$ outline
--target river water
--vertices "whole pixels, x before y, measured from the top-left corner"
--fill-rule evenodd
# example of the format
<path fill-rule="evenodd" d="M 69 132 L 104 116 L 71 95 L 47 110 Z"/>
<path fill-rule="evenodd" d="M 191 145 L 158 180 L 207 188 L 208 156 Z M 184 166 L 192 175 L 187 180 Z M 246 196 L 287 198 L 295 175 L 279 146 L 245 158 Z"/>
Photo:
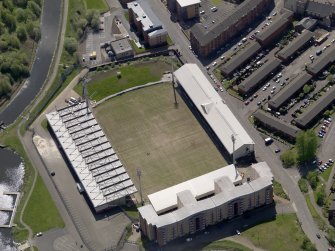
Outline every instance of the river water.
<path fill-rule="evenodd" d="M 0 207 L 8 208 L 12 208 L 15 202 L 13 196 L 3 195 L 3 192 L 18 192 L 22 184 L 24 173 L 24 167 L 21 160 L 19 156 L 7 149 L 0 149 Z M 16 250 L 11 237 L 11 229 L 0 228 L 0 251 L 9 251 Z M 8 224 L 10 219 L 10 213 L 6 212 L 0 211 L 0 224 Z"/>

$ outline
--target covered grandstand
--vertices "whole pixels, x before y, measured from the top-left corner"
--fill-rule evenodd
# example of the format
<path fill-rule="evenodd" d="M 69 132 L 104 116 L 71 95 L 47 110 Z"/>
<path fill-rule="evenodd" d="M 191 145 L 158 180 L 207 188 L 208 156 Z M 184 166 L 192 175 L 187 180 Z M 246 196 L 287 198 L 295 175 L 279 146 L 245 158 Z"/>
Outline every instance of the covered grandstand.
<path fill-rule="evenodd" d="M 253 141 L 243 127 L 238 121 L 234 115 L 215 90 L 196 64 L 186 64 L 173 73 L 178 83 L 183 89 L 194 105 L 220 141 L 230 155 L 235 154 L 235 158 L 237 159 L 244 156 L 253 156 L 254 152 L 254 143 Z M 235 144 L 233 147 L 232 134 L 235 139 Z"/>
<path fill-rule="evenodd" d="M 46 115 L 49 124 L 54 134 L 62 148 L 71 166 L 77 177 L 83 186 L 89 199 L 97 213 L 117 205 L 124 203 L 127 196 L 137 192 L 135 187 L 124 167 L 89 108 L 87 107 L 85 102 L 59 109 Z"/>

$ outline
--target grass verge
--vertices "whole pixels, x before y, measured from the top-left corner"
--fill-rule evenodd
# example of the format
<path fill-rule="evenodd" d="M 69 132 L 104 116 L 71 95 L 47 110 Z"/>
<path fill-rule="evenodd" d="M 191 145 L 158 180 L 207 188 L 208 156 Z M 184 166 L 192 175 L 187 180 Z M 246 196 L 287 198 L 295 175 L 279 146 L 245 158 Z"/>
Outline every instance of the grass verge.
<path fill-rule="evenodd" d="M 238 243 L 228 240 L 219 240 L 221 241 L 216 241 L 202 248 L 203 251 L 215 250 L 219 250 L 236 251 L 251 251 L 253 250 L 249 248 Z"/>
<path fill-rule="evenodd" d="M 281 184 L 279 182 L 275 181 L 273 181 L 273 186 L 274 194 L 284 199 L 289 200 L 289 197 L 284 191 Z"/>
<path fill-rule="evenodd" d="M 88 96 L 97 101 L 103 99 L 103 98 L 129 88 L 146 84 L 152 82 L 159 81 L 163 75 L 164 71 L 170 70 L 170 65 L 160 61 L 150 62 L 138 64 L 124 65 L 120 67 L 114 69 L 107 72 L 99 72 L 92 76 L 92 80 L 90 82 L 87 86 Z M 80 94 L 82 93 L 82 85 L 80 84 L 74 88 L 77 93 Z M 121 77 L 117 77 L 117 72 L 121 72 Z"/>
<path fill-rule="evenodd" d="M 85 5 L 86 9 L 96 9 L 100 11 L 101 12 L 109 11 L 108 10 L 108 6 L 105 0 L 84 0 Z"/>
<path fill-rule="evenodd" d="M 333 164 L 332 166 L 328 168 L 323 172 L 322 171 L 321 176 L 324 180 L 326 182 L 328 181 L 329 177 L 334 166 Z"/>
<path fill-rule="evenodd" d="M 44 232 L 50 229 L 55 227 L 62 228 L 64 227 L 64 222 L 59 214 L 57 209 L 52 198 L 43 182 L 42 178 L 38 175 L 33 192 L 28 203 L 25 211 L 23 217 L 23 221 L 27 224 L 32 228 L 34 235 L 38 232 Z"/>
<path fill-rule="evenodd" d="M 326 229 L 327 224 L 326 223 L 320 216 L 315 208 L 312 203 L 308 194 L 306 194 L 305 197 L 306 202 L 310 212 L 313 218 L 316 222 L 318 224 L 319 228 L 323 230 Z"/>
<path fill-rule="evenodd" d="M 135 51 L 136 54 L 139 54 L 143 53 L 147 51 L 146 48 L 142 47 L 143 48 L 139 48 L 136 44 L 134 40 L 129 40 L 132 47 Z"/>
<path fill-rule="evenodd" d="M 246 237 L 256 246 L 258 246 L 266 250 L 279 251 L 284 251 L 301 250 L 301 246 L 304 238 L 307 238 L 300 227 L 299 222 L 295 214 L 284 214 L 280 215 L 277 215 L 276 220 L 262 223 L 251 228 L 241 234 Z"/>

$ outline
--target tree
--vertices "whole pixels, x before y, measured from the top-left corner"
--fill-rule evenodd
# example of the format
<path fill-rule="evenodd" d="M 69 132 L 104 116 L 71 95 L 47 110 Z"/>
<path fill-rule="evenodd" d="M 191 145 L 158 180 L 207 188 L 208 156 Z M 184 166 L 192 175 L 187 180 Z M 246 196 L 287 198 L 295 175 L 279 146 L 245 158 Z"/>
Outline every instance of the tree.
<path fill-rule="evenodd" d="M 26 26 L 26 28 L 27 32 L 30 37 L 31 38 L 35 41 L 38 42 L 41 36 L 41 35 L 39 26 L 38 26 L 32 22 L 29 22 Z"/>
<path fill-rule="evenodd" d="M 4 9 L 2 10 L 1 10 L 0 14 L 2 22 L 3 22 L 10 32 L 14 32 L 16 29 L 16 20 L 15 18 L 8 10 Z"/>
<path fill-rule="evenodd" d="M 71 55 L 73 55 L 74 51 L 75 53 L 77 49 L 77 40 L 75 38 L 71 37 L 66 37 L 64 43 L 65 50 Z"/>
<path fill-rule="evenodd" d="M 329 74 L 327 77 L 327 81 L 331 83 L 335 82 L 334 81 L 334 79 L 333 75 Z"/>
<path fill-rule="evenodd" d="M 289 151 L 285 151 L 280 157 L 281 160 L 284 167 L 287 168 L 294 166 L 296 163 L 296 154 L 291 150 L 287 150 Z"/>
<path fill-rule="evenodd" d="M 87 17 L 86 15 L 88 24 L 93 30 L 97 31 L 98 29 L 99 31 L 100 18 L 99 20 L 100 15 L 98 11 L 96 10 L 90 10 L 89 12 L 88 10 Z"/>
<path fill-rule="evenodd" d="M 331 65 L 331 67 L 329 69 L 329 70 L 331 74 L 335 74 L 335 64 Z"/>
<path fill-rule="evenodd" d="M 24 26 L 22 26 L 22 25 L 18 27 L 16 32 L 17 34 L 18 39 L 22 42 L 26 41 L 27 39 L 27 32 Z"/>
<path fill-rule="evenodd" d="M 28 1 L 29 0 L 13 0 L 14 5 L 18 6 L 19 7 L 26 8 Z"/>
<path fill-rule="evenodd" d="M 322 183 L 322 187 L 321 185 L 320 189 L 318 189 L 316 196 L 316 198 L 317 196 L 316 201 L 319 206 L 323 206 L 325 202 L 326 196 L 324 185 Z"/>
<path fill-rule="evenodd" d="M 3 97 L 8 96 L 11 91 L 11 86 L 10 81 L 8 77 L 8 76 L 0 74 L 0 97 Z"/>
<path fill-rule="evenodd" d="M 304 85 L 303 89 L 303 93 L 306 94 L 307 94 L 312 90 L 312 86 L 310 85 Z"/>
<path fill-rule="evenodd" d="M 307 179 L 313 190 L 315 190 L 318 184 L 319 180 L 319 178 L 317 172 L 313 171 L 309 171 L 311 172 L 308 172 L 307 177 Z"/>
<path fill-rule="evenodd" d="M 306 237 L 304 237 L 303 242 L 301 245 L 301 249 L 307 251 L 317 251 L 317 250 L 314 244 Z"/>
<path fill-rule="evenodd" d="M 41 9 L 39 5 L 36 2 L 30 1 L 28 3 L 28 8 L 38 17 L 40 17 L 41 13 Z"/>
<path fill-rule="evenodd" d="M 315 131 L 309 130 L 305 131 L 301 131 L 301 132 L 297 134 L 296 140 L 296 144 L 295 144 L 297 151 L 297 159 L 300 164 L 305 163 L 314 159 L 316 155 L 317 145 L 318 144 L 317 137 L 314 132 Z"/>
<path fill-rule="evenodd" d="M 16 20 L 19 22 L 24 23 L 26 22 L 28 18 L 28 14 L 25 10 L 21 8 L 17 8 L 14 12 L 16 17 Z"/>

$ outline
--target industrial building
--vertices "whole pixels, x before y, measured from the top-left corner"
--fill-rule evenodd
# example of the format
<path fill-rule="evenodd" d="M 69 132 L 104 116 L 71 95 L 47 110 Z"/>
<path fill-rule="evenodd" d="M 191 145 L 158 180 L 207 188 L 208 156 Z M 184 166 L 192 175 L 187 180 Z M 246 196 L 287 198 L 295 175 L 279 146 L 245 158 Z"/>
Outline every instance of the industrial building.
<path fill-rule="evenodd" d="M 219 49 L 242 31 L 247 28 L 258 19 L 262 18 L 262 16 L 274 6 L 274 0 L 246 0 L 238 6 L 229 16 L 223 16 L 213 24 L 212 22 L 207 23 L 209 24 L 198 23 L 194 25 L 191 29 L 190 36 L 190 40 L 192 48 L 200 57 L 207 57 Z"/>
<path fill-rule="evenodd" d="M 255 125 L 263 127 L 267 129 L 267 131 L 273 132 L 275 136 L 276 135 L 283 138 L 288 141 L 293 142 L 295 141 L 296 136 L 300 131 L 300 129 L 296 128 L 296 127 L 285 122 L 268 113 L 258 110 L 257 112 L 253 114 L 254 120 Z"/>
<path fill-rule="evenodd" d="M 148 2 L 144 0 L 139 0 L 128 3 L 127 4 L 129 16 L 129 23 L 136 28 L 138 35 L 143 38 L 144 42 L 147 46 L 154 47 L 168 43 L 167 42 L 167 38 L 168 34 L 164 27 L 161 21 L 157 17 L 152 10 Z"/>
<path fill-rule="evenodd" d="M 304 30 L 299 36 L 292 41 L 290 43 L 277 53 L 277 57 L 284 61 L 288 61 L 293 59 L 297 53 L 301 51 L 305 48 L 310 46 L 314 40 L 313 35 L 314 37 L 314 33 L 307 30 Z"/>
<path fill-rule="evenodd" d="M 260 85 L 264 83 L 267 79 L 271 78 L 281 65 L 281 60 L 277 59 L 278 58 L 273 57 L 258 69 L 254 72 L 240 84 L 238 86 L 238 90 L 241 95 L 249 95 Z"/>
<path fill-rule="evenodd" d="M 331 87 L 330 89 L 315 102 L 297 119 L 296 120 L 296 125 L 301 128 L 305 129 L 311 126 L 316 119 L 317 119 L 320 114 L 320 113 L 324 112 L 327 108 L 335 103 L 335 87 Z"/>
<path fill-rule="evenodd" d="M 303 86 L 309 82 L 312 78 L 313 77 L 309 74 L 305 72 L 304 72 L 298 76 L 289 83 L 279 92 L 268 102 L 269 109 L 270 108 L 274 110 L 277 110 L 283 105 L 291 99 L 298 91 L 302 90 Z"/>
<path fill-rule="evenodd" d="M 130 57 L 134 56 L 134 52 L 132 47 L 129 42 L 127 38 L 123 38 L 123 39 L 116 40 L 111 42 L 111 46 L 115 56 L 117 59 L 121 59 Z"/>
<path fill-rule="evenodd" d="M 149 240 L 157 242 L 161 246 L 177 238 L 189 235 L 205 229 L 207 227 L 243 214 L 248 211 L 261 206 L 273 203 L 273 189 L 272 187 L 273 175 L 269 167 L 264 161 L 260 163 L 254 164 L 250 168 L 250 173 L 243 179 L 236 169 L 234 165 L 230 165 L 160 191 L 150 195 L 148 197 L 151 204 L 138 208 L 140 215 L 140 224 L 142 232 Z"/>
<path fill-rule="evenodd" d="M 263 46 L 268 46 L 278 38 L 283 35 L 283 33 L 291 24 L 292 19 L 294 14 L 290 11 L 286 10 L 282 10 L 283 12 L 264 30 L 256 35 L 256 40 Z"/>
<path fill-rule="evenodd" d="M 315 75 L 319 74 L 322 70 L 330 64 L 334 62 L 335 62 L 335 46 L 333 43 L 330 47 L 319 56 L 316 58 L 312 64 L 308 65 L 306 70 L 310 73 L 310 74 Z"/>
<path fill-rule="evenodd" d="M 300 16 L 310 16 L 318 20 L 318 23 L 326 27 L 327 28 L 329 28 L 335 25 L 335 2 L 330 0 L 284 0 L 284 7 L 292 11 L 297 15 Z"/>
<path fill-rule="evenodd" d="M 240 50 L 238 54 L 234 56 L 220 68 L 222 74 L 227 77 L 231 76 L 233 73 L 245 64 L 257 53 L 261 50 L 261 45 L 256 41 L 252 41 L 247 47 L 242 50 Z"/>
<path fill-rule="evenodd" d="M 74 105 L 68 106 L 47 114 L 46 117 L 55 137 L 62 149 L 70 165 L 80 183 L 84 188 L 87 195 L 95 211 L 98 213 L 114 206 L 125 204 L 127 197 L 137 191 L 133 183 L 116 153 L 85 102 Z"/>
<path fill-rule="evenodd" d="M 179 19 L 185 21 L 190 19 L 199 17 L 199 9 L 201 1 L 199 0 L 167 0 L 167 6 L 172 13 L 176 13 Z"/>
<path fill-rule="evenodd" d="M 174 73 L 176 81 L 196 108 L 223 146 L 231 157 L 234 151 L 234 157 L 237 159 L 241 157 L 254 155 L 254 143 L 248 134 L 225 103 L 214 89 L 209 81 L 196 64 L 185 64 L 176 71 Z M 232 137 L 234 135 L 235 143 L 233 145 Z"/>

